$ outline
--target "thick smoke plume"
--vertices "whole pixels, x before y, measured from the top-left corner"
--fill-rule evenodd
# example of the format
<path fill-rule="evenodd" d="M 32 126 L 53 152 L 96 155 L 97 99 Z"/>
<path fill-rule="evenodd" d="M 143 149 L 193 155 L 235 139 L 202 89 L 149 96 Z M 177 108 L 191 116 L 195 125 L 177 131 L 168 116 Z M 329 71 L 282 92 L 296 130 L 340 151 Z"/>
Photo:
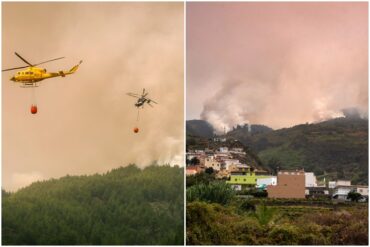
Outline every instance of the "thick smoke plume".
<path fill-rule="evenodd" d="M 264 84 L 260 82 L 231 80 L 225 82 L 215 95 L 205 101 L 203 110 L 201 114 L 201 119 L 208 121 L 213 125 L 217 133 L 222 133 L 225 127 L 226 131 L 239 124 L 264 124 L 274 128 L 288 127 L 307 122 L 317 122 L 339 117 L 350 116 L 363 117 L 367 117 L 368 108 L 367 105 L 367 98 L 362 94 L 367 92 L 367 85 L 351 85 L 352 90 L 346 91 L 348 87 L 345 82 L 341 85 L 337 84 L 334 90 L 330 89 L 325 91 L 323 85 L 311 83 L 311 87 L 305 87 L 305 93 L 301 92 L 298 85 L 287 85 L 287 83 L 277 82 L 273 85 L 269 84 Z M 308 82 L 301 82 L 303 87 Z"/>
<path fill-rule="evenodd" d="M 8 80 L 12 72 L 3 73 L 2 93 L 3 97 L 3 138 L 2 142 L 3 188 L 8 189 L 15 189 L 28 184 L 33 180 L 70 175 L 88 174 L 105 172 L 113 168 L 133 163 L 143 167 L 157 160 L 160 165 L 166 163 L 182 165 L 183 161 L 184 134 L 183 125 L 183 3 L 117 3 L 3 3 L 3 43 L 2 52 L 3 68 L 25 65 L 14 54 L 15 50 L 33 63 L 66 55 L 65 59 L 43 65 L 50 71 L 57 71 L 70 68 L 82 59 L 83 62 L 76 74 L 63 78 L 57 78 L 44 81 L 35 91 L 39 110 L 37 116 L 29 113 L 31 90 L 22 88 Z M 152 108 L 147 106 L 140 112 L 140 122 L 136 122 L 137 111 L 134 105 L 135 99 L 126 95 L 127 92 L 140 93 L 145 87 L 150 96 L 159 103 Z M 132 132 L 136 125 L 140 130 L 137 135 Z"/>
<path fill-rule="evenodd" d="M 357 108 L 361 114 L 367 116 L 368 106 L 368 24 L 367 3 L 229 3 L 221 4 L 199 3 L 189 3 L 187 12 L 188 62 L 187 108 L 188 119 L 200 117 L 210 122 L 220 132 L 233 126 L 246 123 L 267 125 L 273 128 L 289 127 L 301 123 L 321 121 L 330 118 L 344 116 L 342 110 L 348 108 Z"/>

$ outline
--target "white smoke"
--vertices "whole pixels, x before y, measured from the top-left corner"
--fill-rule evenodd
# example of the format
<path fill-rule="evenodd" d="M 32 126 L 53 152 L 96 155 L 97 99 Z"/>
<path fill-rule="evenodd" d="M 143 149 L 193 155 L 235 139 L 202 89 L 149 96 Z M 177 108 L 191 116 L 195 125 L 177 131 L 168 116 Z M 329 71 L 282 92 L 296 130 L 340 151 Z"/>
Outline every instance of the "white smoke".
<path fill-rule="evenodd" d="M 212 4 L 189 4 L 187 12 L 189 19 L 187 27 L 187 54 L 187 87 L 190 115 L 198 116 L 210 122 L 220 132 L 225 125 L 229 130 L 239 123 L 264 124 L 276 129 L 303 123 L 320 121 L 334 117 L 343 116 L 342 109 L 354 107 L 358 109 L 362 115 L 367 115 L 368 104 L 368 3 L 288 3 L 228 3 L 218 5 Z M 212 89 L 217 92 L 213 95 L 209 93 Z M 192 104 L 193 98 L 196 105 Z"/>

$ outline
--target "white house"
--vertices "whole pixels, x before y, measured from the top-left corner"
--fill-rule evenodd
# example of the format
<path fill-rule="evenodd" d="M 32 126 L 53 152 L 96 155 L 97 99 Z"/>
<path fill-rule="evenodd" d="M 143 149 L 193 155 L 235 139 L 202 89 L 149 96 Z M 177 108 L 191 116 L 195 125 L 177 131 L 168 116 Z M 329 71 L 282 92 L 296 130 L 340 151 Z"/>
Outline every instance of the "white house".
<path fill-rule="evenodd" d="M 349 180 L 337 180 L 336 185 L 337 186 L 351 186 L 351 181 Z"/>
<path fill-rule="evenodd" d="M 227 153 L 228 151 L 228 147 L 220 147 L 219 150 L 221 153 Z"/>
<path fill-rule="evenodd" d="M 334 190 L 332 197 L 335 199 L 344 200 L 348 199 L 347 198 L 348 193 L 352 191 L 356 191 L 356 188 L 353 186 L 339 185 L 339 186 L 337 185 Z"/>
<path fill-rule="evenodd" d="M 334 189 L 336 186 L 336 181 L 330 181 L 328 182 L 328 186 L 330 189 Z"/>
<path fill-rule="evenodd" d="M 270 176 L 272 177 L 264 178 L 257 178 L 257 185 L 258 187 L 262 186 L 266 187 L 265 186 L 271 185 L 273 186 L 277 185 L 277 177 L 275 176 Z"/>
<path fill-rule="evenodd" d="M 215 158 L 222 159 L 226 159 L 230 156 L 229 155 L 228 153 L 215 153 L 214 156 Z"/>
<path fill-rule="evenodd" d="M 317 182 L 316 177 L 313 172 L 305 172 L 305 187 L 317 187 Z"/>
<path fill-rule="evenodd" d="M 331 189 L 333 189 L 338 186 L 351 186 L 351 181 L 347 180 L 339 180 L 335 181 L 329 181 L 328 183 L 328 187 Z"/>
<path fill-rule="evenodd" d="M 356 192 L 359 193 L 363 196 L 368 196 L 368 192 L 369 192 L 368 186 L 362 186 L 358 185 L 356 189 Z"/>

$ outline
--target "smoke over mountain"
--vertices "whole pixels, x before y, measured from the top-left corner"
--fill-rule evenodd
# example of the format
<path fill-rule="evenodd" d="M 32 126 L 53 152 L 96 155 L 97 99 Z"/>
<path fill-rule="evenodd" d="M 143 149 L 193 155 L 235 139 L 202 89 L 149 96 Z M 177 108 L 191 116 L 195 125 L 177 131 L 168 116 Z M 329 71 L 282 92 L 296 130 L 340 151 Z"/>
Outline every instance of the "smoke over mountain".
<path fill-rule="evenodd" d="M 187 110 L 188 119 L 200 117 L 208 121 L 219 131 L 242 123 L 265 124 L 274 128 L 289 127 L 300 123 L 320 121 L 335 117 L 344 116 L 342 110 L 348 108 L 357 108 L 361 115 L 368 115 L 368 22 L 367 3 L 227 3 L 223 4 L 189 3 L 187 12 L 188 18 L 187 28 L 188 60 Z"/>
<path fill-rule="evenodd" d="M 344 82 L 336 85 L 337 88 L 328 87 L 325 91 L 325 85 L 317 83 L 311 83 L 309 88 L 304 86 L 306 82 L 302 81 L 302 89 L 297 85 L 291 85 L 287 82 L 277 81 L 276 84 L 268 84 L 250 80 L 250 81 L 231 80 L 225 81 L 221 89 L 216 92 L 214 96 L 205 101 L 203 110 L 201 114 L 201 119 L 208 121 L 215 129 L 219 133 L 223 132 L 225 126 L 226 132 L 238 124 L 265 124 L 273 128 L 289 127 L 298 124 L 308 122 L 316 122 L 338 117 L 367 117 L 368 108 L 367 105 L 367 84 L 348 85 Z"/>

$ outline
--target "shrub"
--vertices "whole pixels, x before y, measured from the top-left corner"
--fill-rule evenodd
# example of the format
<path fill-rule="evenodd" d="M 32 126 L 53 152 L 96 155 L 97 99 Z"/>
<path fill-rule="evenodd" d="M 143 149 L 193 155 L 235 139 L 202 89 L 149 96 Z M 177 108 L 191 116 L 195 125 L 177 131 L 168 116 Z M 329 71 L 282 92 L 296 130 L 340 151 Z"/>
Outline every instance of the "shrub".
<path fill-rule="evenodd" d="M 252 202 L 248 200 L 243 200 L 245 201 L 241 202 L 239 208 L 243 211 L 251 211 L 255 212 L 256 208 L 255 204 Z"/>
<path fill-rule="evenodd" d="M 300 227 L 299 245 L 325 245 L 329 244 L 329 242 L 325 236 L 326 230 L 322 227 L 314 223 L 306 222 L 305 224 L 301 224 Z"/>
<path fill-rule="evenodd" d="M 224 205 L 225 205 L 235 196 L 235 192 L 234 191 L 228 184 L 221 182 L 212 182 L 214 183 L 206 184 L 198 184 L 191 187 L 187 189 L 187 201 L 191 202 L 196 200 L 209 202 L 218 203 Z"/>
<path fill-rule="evenodd" d="M 270 242 L 271 240 L 271 244 L 288 245 L 297 245 L 299 242 L 299 233 L 297 227 L 291 225 L 285 224 L 281 225 L 280 225 L 273 228 L 268 235 L 269 239 Z"/>
<path fill-rule="evenodd" d="M 352 191 L 348 193 L 347 198 L 348 199 L 352 201 L 353 202 L 358 202 L 362 197 L 363 196 L 359 193 Z"/>
<path fill-rule="evenodd" d="M 234 222 L 230 222 L 230 226 L 235 237 L 236 242 L 237 244 L 248 245 L 260 245 L 264 243 L 264 228 L 258 224 L 257 220 L 255 218 L 247 217 L 240 221 Z"/>
<path fill-rule="evenodd" d="M 227 244 L 235 244 L 235 236 L 232 230 L 230 222 L 235 222 L 235 218 L 232 214 L 231 211 L 218 204 L 210 204 L 203 202 L 194 202 L 187 204 L 186 212 L 187 226 L 187 241 L 186 241 L 188 245 L 207 245 L 214 244 L 212 245 Z"/>

